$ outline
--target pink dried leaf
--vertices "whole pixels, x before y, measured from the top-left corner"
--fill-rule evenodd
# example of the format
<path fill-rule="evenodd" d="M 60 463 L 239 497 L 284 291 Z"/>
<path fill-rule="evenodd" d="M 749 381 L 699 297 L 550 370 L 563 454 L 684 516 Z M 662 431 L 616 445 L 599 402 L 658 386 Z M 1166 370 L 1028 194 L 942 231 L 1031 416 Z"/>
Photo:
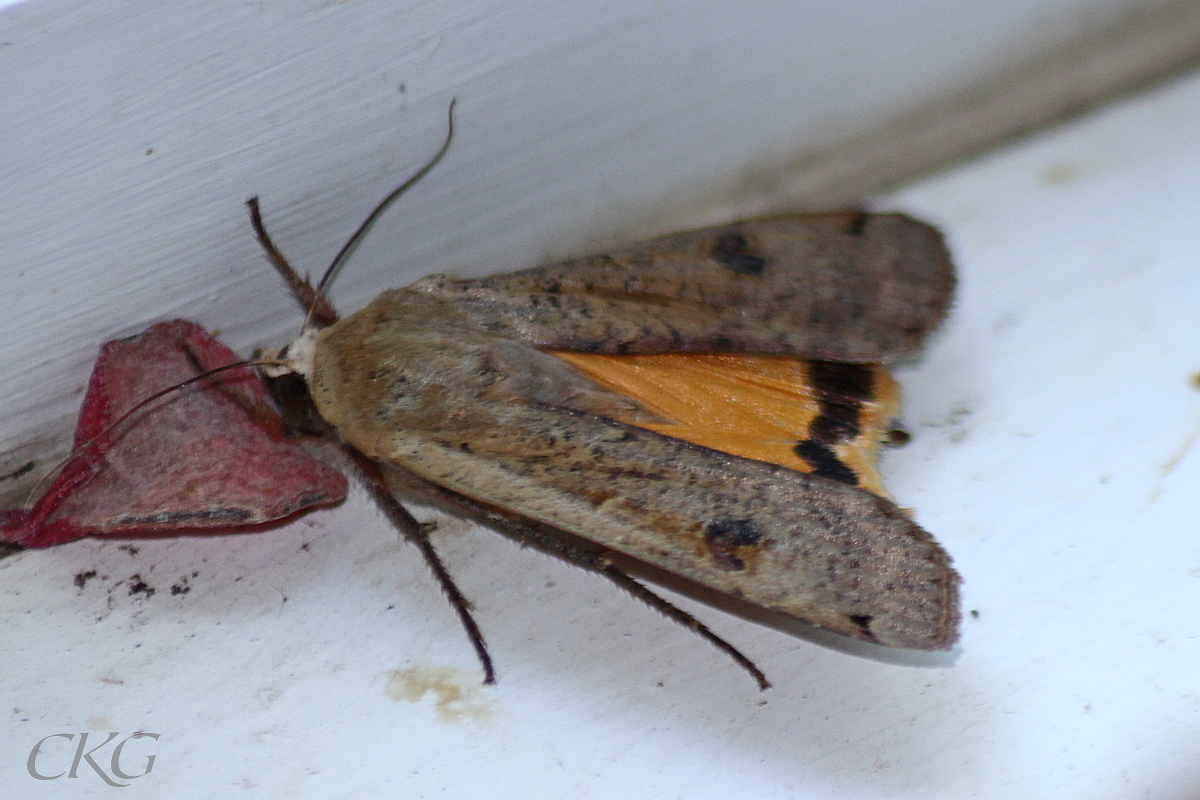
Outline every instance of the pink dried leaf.
<path fill-rule="evenodd" d="M 285 437 L 283 424 L 258 375 L 250 368 L 230 370 L 166 395 L 113 428 L 105 429 L 145 398 L 208 370 L 238 361 L 238 356 L 197 325 L 180 319 L 155 325 L 135 337 L 109 342 L 101 347 L 82 407 L 75 437 L 76 452 L 31 509 L 0 512 L 0 540 L 26 547 L 44 547 L 91 535 L 123 537 L 234 532 L 279 522 L 306 510 L 339 503 L 348 491 L 345 477 Z"/>

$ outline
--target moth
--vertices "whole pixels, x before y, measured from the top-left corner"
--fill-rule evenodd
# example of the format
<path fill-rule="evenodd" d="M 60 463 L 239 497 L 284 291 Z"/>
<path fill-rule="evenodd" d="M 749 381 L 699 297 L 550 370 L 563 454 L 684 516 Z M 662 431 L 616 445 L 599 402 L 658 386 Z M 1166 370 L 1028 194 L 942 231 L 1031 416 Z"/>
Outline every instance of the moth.
<path fill-rule="evenodd" d="M 396 495 L 440 506 L 603 575 L 728 653 L 765 688 L 768 680 L 750 660 L 690 615 L 645 588 L 633 572 L 719 598 L 767 618 L 795 622 L 889 647 L 938 650 L 953 646 L 959 621 L 958 578 L 944 549 L 885 495 L 873 465 L 875 447 L 885 436 L 895 409 L 896 385 L 881 365 L 914 352 L 947 312 L 955 283 L 952 262 L 937 230 L 903 215 L 855 211 L 771 217 L 665 236 L 606 253 L 478 279 L 434 275 L 383 294 L 343 320 L 324 296 L 328 283 L 385 207 L 441 160 L 453 137 L 452 105 L 450 133 L 438 154 L 375 209 L 315 288 L 295 272 L 268 237 L 254 200 L 250 210 L 259 241 L 310 317 L 305 330 L 266 370 L 278 386 L 302 376 L 304 390 L 281 401 L 297 419 L 339 442 L 387 516 L 419 546 L 467 628 L 489 683 L 495 677 L 481 632 L 421 525 L 400 505 Z M 138 416 L 113 427 L 111 413 L 77 436 L 83 467 L 68 467 L 34 509 L 0 516 L 0 539 L 36 544 L 64 503 L 82 492 L 132 438 Z M 266 513 L 251 498 L 238 504 L 222 497 L 151 517 L 153 533 L 176 527 L 213 530 L 257 524 L 340 499 L 346 488 L 318 469 L 297 484 L 296 499 Z M 267 430 L 280 427 L 250 381 L 229 400 Z M 187 354 L 197 375 L 215 363 Z M 75 535 L 101 531 L 94 520 L 71 529 Z M 107 494 L 100 516 L 114 513 Z M 205 349 L 190 340 L 181 350 Z"/>

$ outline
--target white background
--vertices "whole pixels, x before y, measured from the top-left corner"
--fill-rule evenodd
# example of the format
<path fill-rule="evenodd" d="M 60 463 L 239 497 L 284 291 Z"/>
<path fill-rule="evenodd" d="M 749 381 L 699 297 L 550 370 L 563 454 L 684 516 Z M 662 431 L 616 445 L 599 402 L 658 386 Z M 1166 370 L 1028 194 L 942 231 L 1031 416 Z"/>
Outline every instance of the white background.
<path fill-rule="evenodd" d="M 337 301 L 352 310 L 381 290 L 437 270 L 484 274 L 710 220 L 822 200 L 842 202 L 1046 116 L 1200 54 L 1200 7 L 1188 0 L 1024 0 L 999 4 L 937 0 L 828 2 L 696 0 L 389 0 L 385 2 L 216 2 L 205 0 L 37 0 L 0 9 L 0 297 L 7 299 L 0 339 L 0 472 L 60 453 L 96 346 L 164 319 L 186 317 L 220 332 L 240 352 L 294 335 L 298 318 L 251 238 L 242 201 L 260 194 L 268 224 L 298 267 L 318 273 L 378 199 L 438 146 L 449 99 L 459 97 L 460 135 L 448 161 L 377 229 L 338 288 Z"/>
<path fill-rule="evenodd" d="M 497 688 L 481 689 L 472 652 L 416 555 L 359 499 L 266 535 L 134 543 L 84 541 L 0 561 L 0 605 L 4 626 L 0 787 L 7 797 L 100 797 L 115 792 L 85 767 L 75 779 L 38 782 L 24 772 L 33 742 L 57 732 L 144 730 L 162 737 L 128 753 L 156 753 L 155 771 L 122 791 L 122 797 L 923 798 L 1190 798 L 1200 793 L 1197 490 L 1200 480 L 1197 303 L 1200 294 L 1200 76 L 1189 76 L 1105 111 L 922 182 L 878 202 L 935 220 L 947 231 L 963 281 L 953 316 L 920 361 L 900 371 L 914 443 L 885 457 L 893 493 L 949 548 L 964 579 L 964 639 L 953 667 L 922 670 L 857 659 L 682 601 L 755 658 L 776 684 L 766 695 L 705 644 L 590 576 L 460 523 L 446 522 L 434 537 L 476 607 L 501 673 Z M 403 237 L 426 231 L 403 258 L 419 264 L 442 242 L 455 259 L 483 263 L 485 227 L 493 226 L 505 258 L 567 246 L 550 228 L 577 214 L 595 220 L 572 243 L 635 225 L 625 217 L 676 182 L 681 192 L 697 186 L 669 168 L 635 191 L 579 164 L 592 193 L 540 195 L 529 176 L 469 161 L 446 169 L 396 215 Z M 127 296 L 113 320 L 112 300 L 75 296 L 67 308 L 83 330 L 108 312 L 106 335 L 143 328 L 152 298 L 175 295 L 168 278 L 138 276 L 145 263 L 125 259 L 157 224 L 187 232 L 186 208 L 218 203 L 215 183 L 193 197 L 187 177 L 225 167 L 182 160 L 148 184 L 170 186 L 180 202 L 131 223 L 133 240 L 60 237 L 45 245 L 61 280 L 41 291 L 57 297 L 79 290 L 65 264 L 93 255 L 108 266 Z M 368 187 L 314 179 L 320 202 L 288 196 L 278 234 L 296 254 L 325 252 L 306 232 L 318 216 L 348 229 L 382 187 L 437 144 L 440 94 L 411 129 L 395 104 L 379 111 L 377 136 L 353 146 L 395 159 Z M 275 163 L 252 188 L 243 176 L 225 185 L 231 250 L 216 254 L 236 286 L 258 286 L 257 307 L 283 295 L 266 277 L 243 274 L 255 260 L 236 206 L 242 196 L 324 173 L 267 134 L 192 127 Z M 61 195 L 81 166 L 68 164 L 38 185 L 15 166 L 9 172 L 33 193 L 15 215 L 25 221 L 58 219 L 41 201 Z M 4 369 L 19 384 L 72 368 L 83 383 L 90 344 L 73 356 Z M 536 161 L 543 182 L 564 168 L 544 163 L 573 125 L 543 118 L 530 124 L 550 147 Z M 206 322 L 246 306 L 227 305 L 227 289 L 180 307 Z M 509 188 L 508 223 L 479 221 L 477 208 Z M 471 125 L 471 101 L 463 99 L 464 140 L 500 135 Z M 75 214 L 121 201 L 113 194 L 76 199 Z M 560 217 L 531 215 L 527 203 L 560 200 Z M 47 749 L 46 772 L 69 751 L 60 744 Z M 129 594 L 135 574 L 157 592 Z M 646 111 L 655 131 L 672 108 Z M 164 148 L 167 128 L 137 146 Z M 91 569 L 98 573 L 79 590 L 73 577 Z M 619 176 L 639 164 L 628 151 Z M 412 701 L 411 686 L 436 689 Z"/>

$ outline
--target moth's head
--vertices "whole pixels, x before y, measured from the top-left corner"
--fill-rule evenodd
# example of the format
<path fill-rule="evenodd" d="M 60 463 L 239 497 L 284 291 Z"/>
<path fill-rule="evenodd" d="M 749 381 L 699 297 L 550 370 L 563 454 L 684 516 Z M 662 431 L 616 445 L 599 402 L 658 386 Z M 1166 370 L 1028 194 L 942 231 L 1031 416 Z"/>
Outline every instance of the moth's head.
<path fill-rule="evenodd" d="M 276 378 L 291 374 L 299 374 L 307 380 L 311 378 L 313 371 L 313 363 L 316 338 L 320 331 L 315 327 L 308 327 L 298 337 L 279 351 L 273 358 L 278 363 L 263 367 L 264 372 L 268 377 Z"/>

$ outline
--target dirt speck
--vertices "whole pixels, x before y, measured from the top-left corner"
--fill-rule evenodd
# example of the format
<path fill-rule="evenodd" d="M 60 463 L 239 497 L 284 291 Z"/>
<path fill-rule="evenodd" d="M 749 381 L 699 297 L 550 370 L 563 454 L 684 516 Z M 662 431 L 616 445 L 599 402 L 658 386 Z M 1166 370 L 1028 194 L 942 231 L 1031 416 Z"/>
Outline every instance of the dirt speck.
<path fill-rule="evenodd" d="M 141 595 L 143 599 L 147 599 L 155 594 L 157 590 L 145 582 L 142 578 L 140 574 L 135 574 L 128 579 L 128 595 L 133 596 Z"/>

